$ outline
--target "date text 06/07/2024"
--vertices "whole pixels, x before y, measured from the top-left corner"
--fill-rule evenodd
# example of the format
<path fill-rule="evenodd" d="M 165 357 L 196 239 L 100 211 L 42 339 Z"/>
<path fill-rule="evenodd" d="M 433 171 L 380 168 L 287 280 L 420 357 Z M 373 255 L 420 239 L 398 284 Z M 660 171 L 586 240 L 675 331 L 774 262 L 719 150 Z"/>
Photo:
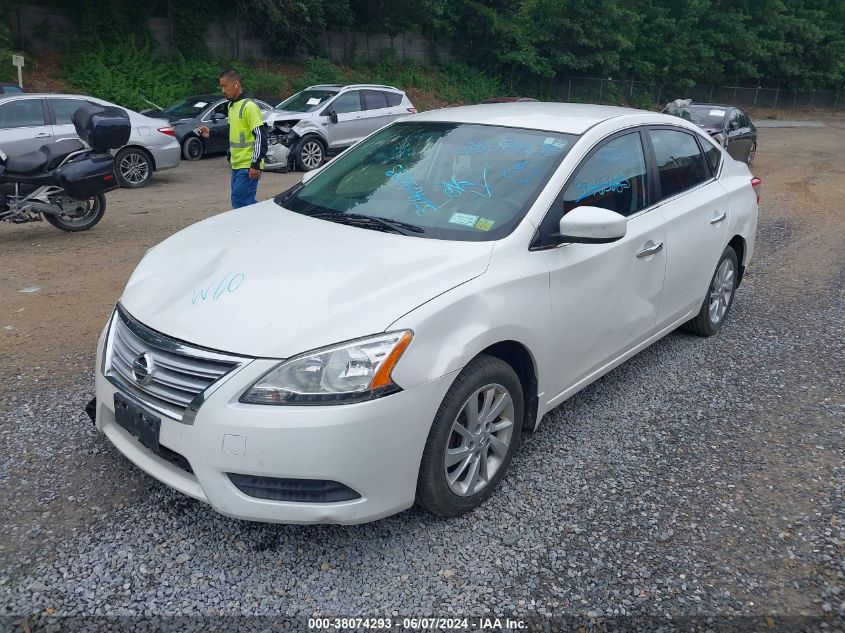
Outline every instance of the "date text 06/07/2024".
<path fill-rule="evenodd" d="M 429 631 L 433 630 L 472 631 L 518 631 L 526 628 L 526 623 L 519 619 L 491 617 L 464 618 L 458 617 L 439 618 L 435 617 L 405 617 L 401 618 L 379 617 L 319 617 L 308 619 L 308 629 L 314 631 L 378 630 L 387 631 Z"/>

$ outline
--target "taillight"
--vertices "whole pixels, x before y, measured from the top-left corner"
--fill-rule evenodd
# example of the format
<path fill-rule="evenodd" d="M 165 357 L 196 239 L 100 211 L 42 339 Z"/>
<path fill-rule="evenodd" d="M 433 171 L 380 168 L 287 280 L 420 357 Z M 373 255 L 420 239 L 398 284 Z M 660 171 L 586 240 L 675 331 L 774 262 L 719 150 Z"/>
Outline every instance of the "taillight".
<path fill-rule="evenodd" d="M 758 206 L 760 202 L 761 179 L 757 177 L 752 177 L 751 184 L 753 188 L 756 195 L 757 202 Z"/>
<path fill-rule="evenodd" d="M 164 126 L 166 127 L 161 127 L 157 129 L 157 131 L 163 134 L 174 137 L 176 136 L 175 129 L 171 126 Z"/>
<path fill-rule="evenodd" d="M 417 113 L 417 109 L 413 107 L 409 108 L 407 108 L 407 111 L 410 113 Z"/>

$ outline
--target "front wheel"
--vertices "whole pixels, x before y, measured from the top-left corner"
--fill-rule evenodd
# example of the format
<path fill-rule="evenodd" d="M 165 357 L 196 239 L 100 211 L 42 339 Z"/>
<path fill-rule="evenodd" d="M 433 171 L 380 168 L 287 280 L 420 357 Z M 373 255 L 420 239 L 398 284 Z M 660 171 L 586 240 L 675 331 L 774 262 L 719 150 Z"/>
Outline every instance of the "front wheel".
<path fill-rule="evenodd" d="M 325 158 L 325 148 L 322 142 L 313 136 L 303 138 L 296 147 L 294 153 L 295 162 L 298 170 L 308 172 L 321 166 Z"/>
<path fill-rule="evenodd" d="M 514 370 L 506 362 L 491 356 L 481 355 L 473 360 L 463 369 L 449 389 L 436 415 L 427 439 L 422 458 L 416 492 L 417 503 L 436 515 L 447 517 L 457 516 L 478 507 L 494 490 L 504 476 L 519 442 L 523 418 L 523 394 L 521 384 Z"/>
<path fill-rule="evenodd" d="M 103 217 L 106 207 L 106 202 L 104 194 L 100 194 L 86 200 L 82 200 L 66 197 L 62 201 L 62 206 L 65 212 L 61 214 L 46 214 L 42 216 L 51 224 L 62 231 L 75 232 L 87 230 L 96 225 Z"/>
<path fill-rule="evenodd" d="M 723 253 L 714 273 L 707 293 L 697 316 L 683 325 L 684 329 L 694 334 L 705 337 L 712 336 L 722 329 L 732 306 L 738 279 L 738 259 L 733 248 L 729 245 Z"/>
<path fill-rule="evenodd" d="M 115 170 L 120 186 L 124 188 L 140 188 L 146 186 L 152 178 L 153 170 L 153 166 L 152 161 L 148 154 L 141 149 L 129 147 L 121 150 L 116 154 L 114 160 Z"/>

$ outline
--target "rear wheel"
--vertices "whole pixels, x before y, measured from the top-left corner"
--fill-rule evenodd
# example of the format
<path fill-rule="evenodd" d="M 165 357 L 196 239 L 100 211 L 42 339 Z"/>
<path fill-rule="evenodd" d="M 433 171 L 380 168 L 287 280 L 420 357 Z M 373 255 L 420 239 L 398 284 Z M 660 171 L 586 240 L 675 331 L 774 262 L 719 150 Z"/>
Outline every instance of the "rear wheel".
<path fill-rule="evenodd" d="M 326 150 L 322 142 L 316 136 L 309 136 L 302 139 L 298 144 L 294 152 L 294 156 L 297 169 L 301 171 L 310 171 L 321 166 L 325 158 Z"/>
<path fill-rule="evenodd" d="M 707 293 L 697 316 L 683 325 L 683 329 L 703 337 L 715 335 L 723 327 L 732 306 L 738 278 L 738 259 L 733 248 L 729 245 L 723 253 L 714 273 Z"/>
<path fill-rule="evenodd" d="M 148 154 L 142 150 L 137 148 L 129 147 L 121 150 L 116 154 L 114 159 L 115 171 L 120 185 L 124 188 L 140 188 L 145 186 L 150 182 L 153 172 L 153 166 L 152 161 Z"/>
<path fill-rule="evenodd" d="M 75 232 L 87 230 L 96 225 L 103 217 L 106 207 L 106 202 L 104 194 L 99 194 L 95 197 L 85 200 L 81 200 L 65 196 L 62 200 L 62 206 L 65 212 L 59 215 L 46 213 L 42 216 L 51 224 L 62 231 Z"/>
<path fill-rule="evenodd" d="M 440 516 L 456 516 L 472 510 L 481 504 L 496 488 L 505 474 L 520 439 L 523 413 L 523 392 L 518 376 L 508 364 L 498 358 L 482 355 L 471 361 L 457 377 L 444 398 L 432 425 L 423 454 L 418 479 L 416 498 L 418 504 Z"/>
<path fill-rule="evenodd" d="M 756 141 L 751 146 L 746 160 L 746 164 L 750 166 L 753 162 L 756 155 Z"/>
<path fill-rule="evenodd" d="M 190 136 L 183 142 L 182 149 L 182 155 L 184 159 L 193 161 L 201 159 L 203 157 L 205 149 L 202 140 L 195 136 Z"/>

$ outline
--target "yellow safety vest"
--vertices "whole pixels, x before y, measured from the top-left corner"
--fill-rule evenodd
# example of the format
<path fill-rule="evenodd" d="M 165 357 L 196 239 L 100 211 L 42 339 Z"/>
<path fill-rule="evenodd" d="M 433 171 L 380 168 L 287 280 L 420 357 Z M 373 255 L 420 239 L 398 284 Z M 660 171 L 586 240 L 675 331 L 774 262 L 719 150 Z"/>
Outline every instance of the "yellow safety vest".
<path fill-rule="evenodd" d="M 262 124 L 261 112 L 259 107 L 250 99 L 242 96 L 237 100 L 229 103 L 228 112 L 229 130 L 230 164 L 232 169 L 250 168 L 255 148 L 255 137 L 253 130 Z M 263 160 L 260 167 L 263 168 Z"/>

